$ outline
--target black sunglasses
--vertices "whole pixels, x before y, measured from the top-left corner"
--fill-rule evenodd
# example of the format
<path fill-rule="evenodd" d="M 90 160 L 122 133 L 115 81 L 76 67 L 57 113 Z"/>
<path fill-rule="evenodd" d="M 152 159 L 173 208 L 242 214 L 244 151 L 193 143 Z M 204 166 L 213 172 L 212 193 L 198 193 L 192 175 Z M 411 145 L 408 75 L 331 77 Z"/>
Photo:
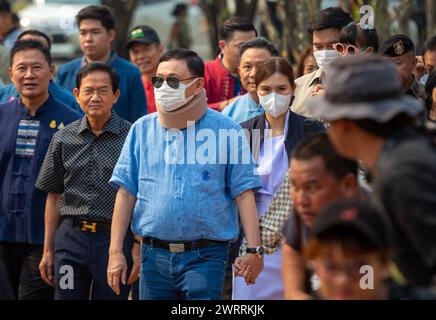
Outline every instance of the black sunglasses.
<path fill-rule="evenodd" d="M 193 79 L 198 78 L 198 76 L 190 77 L 192 78 L 180 79 L 180 80 L 177 78 L 173 76 L 170 76 L 165 79 L 164 77 L 160 76 L 153 76 L 151 82 L 152 80 L 152 83 L 155 88 L 160 88 L 163 84 L 165 80 L 169 86 L 174 89 L 178 89 L 181 81 L 189 80 Z"/>

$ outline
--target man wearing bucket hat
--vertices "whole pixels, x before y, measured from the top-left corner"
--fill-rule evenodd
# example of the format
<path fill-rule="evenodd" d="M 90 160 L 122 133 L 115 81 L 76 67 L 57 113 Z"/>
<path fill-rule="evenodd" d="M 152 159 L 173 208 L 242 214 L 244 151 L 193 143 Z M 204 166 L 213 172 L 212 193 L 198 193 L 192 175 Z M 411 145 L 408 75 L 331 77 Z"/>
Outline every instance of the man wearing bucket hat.
<path fill-rule="evenodd" d="M 343 57 L 332 63 L 326 75 L 326 94 L 315 98 L 309 104 L 309 108 L 313 115 L 323 119 L 330 124 L 328 132 L 334 146 L 344 156 L 361 160 L 367 167 L 375 178 L 374 183 L 374 195 L 392 220 L 394 232 L 394 260 L 397 267 L 396 280 L 405 283 L 419 290 L 428 290 L 433 286 L 436 273 L 436 195 L 436 150 L 430 139 L 426 138 L 413 123 L 423 113 L 423 107 L 419 101 L 407 95 L 401 95 L 402 89 L 395 65 L 383 57 L 371 56 Z"/>
<path fill-rule="evenodd" d="M 382 45 L 381 53 L 385 56 L 389 57 L 395 63 L 402 82 L 402 93 L 412 96 L 421 101 L 425 99 L 424 87 L 417 82 L 414 75 L 418 61 L 416 57 L 415 46 L 412 40 L 406 35 L 399 34 L 390 37 Z"/>

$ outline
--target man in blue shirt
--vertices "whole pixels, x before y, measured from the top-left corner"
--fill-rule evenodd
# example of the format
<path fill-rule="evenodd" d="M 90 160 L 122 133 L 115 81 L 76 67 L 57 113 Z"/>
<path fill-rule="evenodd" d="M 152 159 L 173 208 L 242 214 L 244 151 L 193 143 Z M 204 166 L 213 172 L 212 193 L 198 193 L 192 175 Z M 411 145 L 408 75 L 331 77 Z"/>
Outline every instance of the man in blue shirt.
<path fill-rule="evenodd" d="M 257 37 L 246 42 L 241 46 L 240 53 L 241 58 L 238 70 L 242 85 L 248 92 L 238 98 L 226 107 L 221 113 L 228 116 L 238 123 L 251 119 L 264 113 L 264 109 L 260 106 L 258 97 L 256 91 L 256 87 L 254 83 L 254 79 L 257 63 L 267 60 L 274 56 L 279 56 L 279 52 L 276 46 L 264 37 Z"/>
<path fill-rule="evenodd" d="M 49 93 L 58 100 L 71 107 L 72 109 L 81 114 L 83 113 L 80 108 L 76 100 L 73 95 L 64 88 L 57 85 L 50 79 L 49 88 Z M 18 36 L 18 41 L 23 40 L 34 40 L 39 42 L 50 50 L 51 48 L 51 41 L 49 37 L 44 33 L 38 30 L 29 29 L 21 33 L 19 37 Z M 0 86 L 0 104 L 14 99 L 19 98 L 19 94 L 14 85 L 10 84 L 3 87 Z"/>
<path fill-rule="evenodd" d="M 133 233 L 143 237 L 141 252 L 142 260 L 140 280 L 140 299 L 219 299 L 223 288 L 224 274 L 228 257 L 228 243 L 238 237 L 238 209 L 242 225 L 248 237 L 248 245 L 252 251 L 245 260 L 255 278 L 263 268 L 263 261 L 258 220 L 253 191 L 261 186 L 244 133 L 238 124 L 217 112 L 208 108 L 204 87 L 204 63 L 194 51 L 179 48 L 165 53 L 160 60 L 156 75 L 152 81 L 155 88 L 157 112 L 142 118 L 132 126 L 111 179 L 111 183 L 119 187 L 113 217 L 108 270 L 108 283 L 118 294 L 120 280 L 125 284 L 127 265 L 122 249 L 123 238 L 131 221 Z"/>
<path fill-rule="evenodd" d="M 121 94 L 118 100 L 114 105 L 114 111 L 122 118 L 132 123 L 147 113 L 147 107 L 144 89 L 142 83 L 139 69 L 128 61 L 117 56 L 115 52 L 111 51 L 111 44 L 115 37 L 115 19 L 106 6 L 93 6 L 86 7 L 80 11 L 76 17 L 77 24 L 79 28 L 79 40 L 84 56 L 61 66 L 58 71 L 55 82 L 69 91 L 72 92 L 76 85 L 76 76 L 79 70 L 87 63 L 100 61 L 109 64 L 120 76 L 120 90 Z"/>
<path fill-rule="evenodd" d="M 21 299 L 53 299 L 53 290 L 43 282 L 39 274 L 39 262 L 42 256 L 44 235 L 44 209 L 47 193 L 35 189 L 35 182 L 53 134 L 59 129 L 80 117 L 78 114 L 49 94 L 48 89 L 48 84 L 54 73 L 54 69 L 49 50 L 38 41 L 17 41 L 11 52 L 12 62 L 9 72 L 11 79 L 20 94 L 20 99 L 15 99 L 0 106 L 0 181 L 0 259 L 5 265 L 14 290 L 15 297 Z"/>

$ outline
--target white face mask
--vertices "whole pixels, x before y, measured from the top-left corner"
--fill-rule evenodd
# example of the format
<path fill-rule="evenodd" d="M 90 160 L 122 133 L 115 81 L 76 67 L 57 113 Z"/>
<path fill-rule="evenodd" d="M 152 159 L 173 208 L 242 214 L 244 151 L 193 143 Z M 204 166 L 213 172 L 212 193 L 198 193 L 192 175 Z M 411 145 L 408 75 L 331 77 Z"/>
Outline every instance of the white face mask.
<path fill-rule="evenodd" d="M 276 118 L 288 111 L 292 95 L 293 94 L 285 95 L 281 95 L 273 92 L 269 94 L 264 96 L 259 96 L 259 101 L 265 112 L 272 116 L 272 117 Z"/>
<path fill-rule="evenodd" d="M 155 100 L 164 111 L 169 112 L 173 111 L 181 107 L 186 104 L 193 99 L 194 95 L 193 95 L 188 98 L 185 97 L 185 90 L 191 86 L 198 78 L 197 78 L 192 81 L 186 85 L 180 82 L 178 89 L 171 88 L 165 80 L 160 88 L 154 88 Z"/>
<path fill-rule="evenodd" d="M 314 51 L 313 54 L 319 67 L 323 69 L 341 55 L 335 50 L 320 50 L 318 51 Z"/>

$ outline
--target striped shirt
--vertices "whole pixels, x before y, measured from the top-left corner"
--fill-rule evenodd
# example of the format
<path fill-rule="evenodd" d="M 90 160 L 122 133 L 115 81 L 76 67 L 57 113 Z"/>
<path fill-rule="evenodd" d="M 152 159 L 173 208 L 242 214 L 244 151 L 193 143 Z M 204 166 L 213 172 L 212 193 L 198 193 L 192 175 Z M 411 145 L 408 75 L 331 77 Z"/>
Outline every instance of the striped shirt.
<path fill-rule="evenodd" d="M 33 157 L 35 153 L 36 141 L 39 132 L 40 122 L 39 120 L 33 120 L 21 119 L 19 123 L 16 142 L 15 149 L 15 153 L 17 156 L 28 157 Z"/>

